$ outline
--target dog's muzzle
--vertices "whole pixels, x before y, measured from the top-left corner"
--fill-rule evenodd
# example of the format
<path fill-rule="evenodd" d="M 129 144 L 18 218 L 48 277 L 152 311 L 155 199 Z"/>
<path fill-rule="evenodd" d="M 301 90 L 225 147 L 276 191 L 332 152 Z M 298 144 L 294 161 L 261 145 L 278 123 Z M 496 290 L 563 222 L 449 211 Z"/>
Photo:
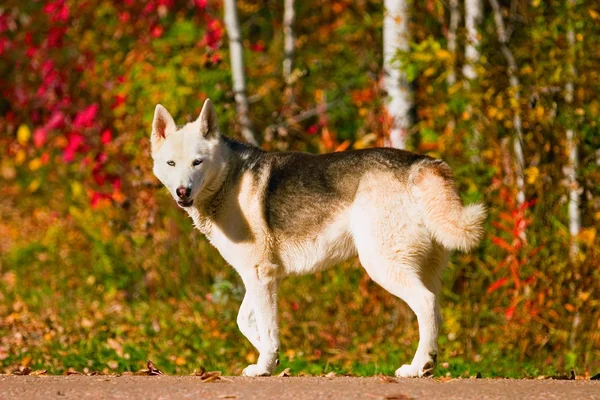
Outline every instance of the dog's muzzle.
<path fill-rule="evenodd" d="M 184 207 L 188 207 L 192 206 L 194 201 L 193 199 L 188 199 L 190 200 L 178 200 L 177 203 L 179 206 Z"/>

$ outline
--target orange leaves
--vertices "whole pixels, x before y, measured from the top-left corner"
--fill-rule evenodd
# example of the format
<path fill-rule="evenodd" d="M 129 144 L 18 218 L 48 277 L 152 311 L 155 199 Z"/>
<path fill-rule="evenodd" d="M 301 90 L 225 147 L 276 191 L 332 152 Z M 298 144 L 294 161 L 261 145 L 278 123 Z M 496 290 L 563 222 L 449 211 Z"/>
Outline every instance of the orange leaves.
<path fill-rule="evenodd" d="M 510 281 L 506 278 L 500 278 L 489 286 L 487 290 L 488 295 L 489 294 L 493 292 L 503 286 L 509 282 Z"/>

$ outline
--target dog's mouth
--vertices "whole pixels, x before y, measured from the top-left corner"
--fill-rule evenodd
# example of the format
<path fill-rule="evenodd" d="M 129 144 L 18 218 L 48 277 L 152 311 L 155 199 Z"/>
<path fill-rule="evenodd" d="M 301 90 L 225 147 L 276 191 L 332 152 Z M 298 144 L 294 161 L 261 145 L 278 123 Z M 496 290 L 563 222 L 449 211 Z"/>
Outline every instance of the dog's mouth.
<path fill-rule="evenodd" d="M 193 205 L 194 200 L 192 199 L 188 200 L 178 200 L 177 202 L 179 206 L 184 207 L 189 207 Z"/>

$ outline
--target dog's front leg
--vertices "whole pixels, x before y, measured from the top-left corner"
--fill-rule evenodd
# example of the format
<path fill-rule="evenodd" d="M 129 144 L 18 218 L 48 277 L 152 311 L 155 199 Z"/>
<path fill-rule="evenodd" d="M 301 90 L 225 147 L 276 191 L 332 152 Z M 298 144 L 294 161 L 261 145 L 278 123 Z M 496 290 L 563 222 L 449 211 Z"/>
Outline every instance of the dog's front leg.
<path fill-rule="evenodd" d="M 279 334 L 277 310 L 277 298 L 278 282 L 276 276 L 276 266 L 268 264 L 256 267 L 254 272 L 243 278 L 246 288 L 246 296 L 248 296 L 253 310 L 259 337 L 258 348 L 260 354 L 257 363 L 250 365 L 243 370 L 242 374 L 246 376 L 267 376 L 273 373 L 279 361 Z"/>
<path fill-rule="evenodd" d="M 247 292 L 240 307 L 237 319 L 237 323 L 239 328 L 241 332 L 251 343 L 256 349 L 260 351 L 260 338 L 257 327 L 251 297 Z"/>

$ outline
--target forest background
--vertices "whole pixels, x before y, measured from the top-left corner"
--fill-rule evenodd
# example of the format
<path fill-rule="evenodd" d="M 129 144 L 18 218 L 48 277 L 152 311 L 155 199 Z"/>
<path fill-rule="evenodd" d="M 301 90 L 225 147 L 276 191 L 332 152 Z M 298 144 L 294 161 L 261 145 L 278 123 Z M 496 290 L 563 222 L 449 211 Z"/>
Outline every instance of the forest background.
<path fill-rule="evenodd" d="M 180 124 L 196 118 L 206 97 L 214 100 L 224 134 L 257 142 L 267 151 L 298 150 L 318 153 L 391 145 L 442 158 L 450 164 L 465 202 L 483 201 L 489 208 L 485 239 L 471 254 L 454 254 L 444 277 L 443 316 L 438 375 L 527 377 L 575 370 L 579 376 L 600 371 L 600 118 L 600 3 L 592 0 L 499 0 L 351 1 L 85 0 L 4 1 L 0 7 L 0 372 L 26 367 L 62 374 L 69 370 L 109 373 L 140 370 L 149 358 L 166 373 L 188 374 L 201 366 L 234 375 L 258 356 L 234 324 L 244 290 L 240 280 L 153 177 L 148 138 L 155 104 L 162 103 Z M 354 260 L 312 277 L 292 277 L 282 284 L 280 302 L 282 365 L 297 373 L 390 374 L 411 357 L 419 338 L 415 318 L 406 305 L 375 285 Z"/>

